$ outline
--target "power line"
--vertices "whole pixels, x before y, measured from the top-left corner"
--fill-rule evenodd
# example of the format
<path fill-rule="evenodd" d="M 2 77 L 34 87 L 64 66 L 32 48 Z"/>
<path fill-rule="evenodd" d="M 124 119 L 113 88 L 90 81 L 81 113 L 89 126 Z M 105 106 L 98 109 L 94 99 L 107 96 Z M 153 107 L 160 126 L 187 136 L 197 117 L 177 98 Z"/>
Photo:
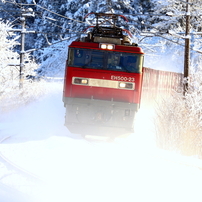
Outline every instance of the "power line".
<path fill-rule="evenodd" d="M 69 20 L 75 21 L 79 23 L 91 24 L 85 22 L 76 20 L 62 15 L 45 8 L 39 5 L 38 6 L 34 0 L 34 4 L 27 4 L 5 1 L 5 2 L 14 4 L 15 5 L 19 7 L 24 6 L 36 6 L 40 8 L 56 15 Z M 169 14 L 164 15 L 156 14 L 150 14 L 152 13 L 144 14 L 128 14 L 124 13 L 123 15 L 130 16 L 162 16 L 173 17 L 173 15 Z M 47 21 L 51 24 L 62 29 L 65 29 L 71 31 L 71 29 L 67 29 L 52 22 L 50 22 L 50 20 L 59 21 L 53 18 L 51 19 L 47 17 L 41 17 L 42 19 Z M 158 30 L 156 31 L 160 31 L 156 27 L 143 23 L 139 22 L 138 20 L 134 20 L 130 19 L 130 20 L 135 21 L 146 27 L 148 27 Z M 165 37 L 161 36 L 161 37 L 166 39 L 167 40 L 182 46 L 185 46 L 181 44 Z M 51 33 L 39 32 L 36 31 L 35 33 L 48 34 L 50 34 Z M 158 36 L 156 35 L 160 36 L 159 33 L 157 34 L 154 35 Z M 169 33 L 161 33 L 164 34 L 171 34 Z M 179 0 L 179 1 L 184 2 L 186 1 Z M 74 32 L 80 34 L 82 33 L 76 32 Z M 64 34 L 68 34 L 66 33 L 61 33 Z M 153 34 L 155 33 L 151 33 Z"/>
<path fill-rule="evenodd" d="M 74 31 L 70 29 L 66 28 L 63 27 L 57 24 L 52 22 L 52 21 L 59 22 L 61 22 L 59 20 L 52 18 L 50 18 L 46 16 L 42 16 L 36 13 L 37 16 L 41 18 L 41 20 L 43 20 L 44 22 L 44 20 L 51 24 L 53 26 L 55 26 L 64 30 L 71 31 L 71 33 L 75 33 L 82 34 L 83 32 Z M 68 34 L 64 32 L 65 33 L 60 33 L 63 34 Z M 68 24 L 73 24 L 69 22 Z M 41 32 L 37 32 L 35 33 L 39 33 Z M 48 34 L 50 34 L 49 32 Z"/>
<path fill-rule="evenodd" d="M 66 16 L 64 16 L 55 12 L 45 8 L 39 5 L 38 6 L 35 2 L 35 6 L 36 6 L 49 12 L 61 17 L 64 18 L 74 21 L 81 23 L 87 24 L 92 25 L 86 22 L 80 21 L 70 18 Z M 34 0 L 32 1 L 36 2 Z"/>
<path fill-rule="evenodd" d="M 145 37 L 160 37 L 166 39 L 166 40 L 181 46 L 184 47 L 185 47 L 185 44 L 180 43 L 171 39 L 169 39 L 169 38 L 157 33 L 145 33 L 147 34 L 151 34 L 149 35 L 145 35 Z M 202 54 L 202 50 L 198 50 L 191 47 L 189 49 L 198 53 Z"/>
<path fill-rule="evenodd" d="M 68 29 L 58 25 L 50 21 L 51 20 L 58 21 L 58 20 L 51 18 L 51 19 L 45 16 L 46 17 L 40 17 L 42 16 L 38 15 L 42 20 L 45 20 L 52 25 L 58 27 L 62 29 L 69 30 L 69 31 L 72 29 Z M 34 31 L 33 31 L 29 33 L 36 34 L 41 34 L 50 35 L 54 35 L 56 34 L 60 36 L 63 34 L 67 35 L 69 33 L 59 33 L 53 32 L 55 33 L 49 33 Z M 11 3 L 15 5 L 18 5 L 18 7 L 22 5 L 32 5 L 36 6 L 36 4 L 27 4 L 15 3 L 6 1 L 6 2 Z M 76 34 L 78 35 L 83 33 L 80 32 L 73 32 L 73 31 L 69 34 Z M 14 12 L 23 12 L 19 10 L 20 11 L 12 10 Z M 2 9 L 2 11 L 6 12 L 6 10 Z M 19 20 L 21 23 L 20 19 L 16 19 L 14 20 Z M 11 16 L 14 18 L 15 18 L 12 14 Z M 13 31 L 15 30 L 14 28 Z M 19 29 L 18 31 L 20 31 Z M 60 40 L 59 42 L 61 42 Z"/>
<path fill-rule="evenodd" d="M 186 2 L 188 1 L 178 0 L 179 1 L 187 4 L 188 5 L 193 6 L 193 7 L 201 10 L 202 8 L 202 7 L 197 7 L 194 3 Z"/>
<path fill-rule="evenodd" d="M 176 17 L 180 15 L 172 15 L 169 13 L 164 14 L 166 15 L 158 14 L 154 14 L 150 13 L 144 14 L 139 13 L 135 14 L 124 14 L 126 13 L 122 14 L 122 15 L 126 16 L 130 15 L 128 16 L 151 16 L 164 17 Z"/>
<path fill-rule="evenodd" d="M 58 16 L 69 20 L 76 21 L 77 22 L 86 24 L 91 25 L 90 23 L 85 22 L 73 19 L 63 15 L 57 13 L 41 6 L 37 4 L 35 4 L 37 3 L 33 0 L 34 2 L 34 4 L 26 4 L 13 2 L 5 1 L 7 3 L 11 3 L 18 6 L 20 8 L 23 6 L 35 6 L 47 11 Z"/>
<path fill-rule="evenodd" d="M 14 66 L 18 66 L 20 67 L 19 74 L 19 88 L 21 88 L 23 87 L 24 73 L 24 68 L 25 64 L 24 57 L 26 52 L 25 49 L 25 34 L 34 32 L 36 31 L 27 31 L 26 28 L 26 18 L 29 17 L 34 17 L 34 15 L 32 9 L 26 9 L 28 10 L 22 9 L 21 10 L 21 15 L 20 19 L 21 23 L 21 29 L 11 29 L 7 31 L 10 32 L 19 32 L 21 33 L 20 54 L 20 64 L 18 65 L 15 64 Z M 12 64 L 9 65 L 12 66 Z"/>
<path fill-rule="evenodd" d="M 47 48 L 51 46 L 62 42 L 76 37 L 78 36 L 72 36 L 74 37 L 69 37 L 66 39 L 61 40 L 53 43 L 50 44 L 52 45 L 47 45 L 43 47 L 35 49 L 31 49 L 25 52 L 28 53 L 35 51 L 41 50 Z M 74 33 L 72 34 L 77 34 L 75 33 Z"/>

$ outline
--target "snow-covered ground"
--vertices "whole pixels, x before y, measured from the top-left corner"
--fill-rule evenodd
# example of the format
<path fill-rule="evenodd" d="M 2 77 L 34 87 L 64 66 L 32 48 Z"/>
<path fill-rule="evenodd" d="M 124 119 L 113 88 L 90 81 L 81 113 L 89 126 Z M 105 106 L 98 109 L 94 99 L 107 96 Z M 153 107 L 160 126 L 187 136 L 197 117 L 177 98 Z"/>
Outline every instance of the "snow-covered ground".
<path fill-rule="evenodd" d="M 193 158 L 183 157 L 174 153 L 163 151 L 155 147 L 155 143 L 154 130 L 152 116 L 152 109 L 142 109 L 138 114 L 134 133 L 125 138 L 120 138 L 111 143 L 103 142 L 94 142 L 83 139 L 78 135 L 71 134 L 64 125 L 64 119 L 65 111 L 62 101 L 62 83 L 53 83 L 51 92 L 32 103 L 9 113 L 0 115 L 0 139 L 11 136 L 0 145 L 0 152 L 11 161 L 22 168 L 39 177 L 43 182 L 37 187 L 26 192 L 30 195 L 30 201 L 39 202 L 79 202 L 83 201 L 94 202 L 110 202 L 114 201 L 129 202 L 181 202 L 202 202 L 202 194 L 201 190 L 202 182 L 202 172 L 198 167 L 202 166 L 201 161 Z M 11 177 L 6 177 L 9 172 L 3 162 L 0 161 L 0 171 L 1 175 L 0 182 L 13 186 L 23 193 L 26 193 L 25 187 L 18 186 L 20 182 Z M 12 192 L 14 198 L 5 197 L 4 188 L 0 183 L 0 194 L 4 192 L 4 197 L 0 195 L 0 202 L 16 202 L 18 195 Z M 9 195 L 12 193 L 5 193 Z"/>

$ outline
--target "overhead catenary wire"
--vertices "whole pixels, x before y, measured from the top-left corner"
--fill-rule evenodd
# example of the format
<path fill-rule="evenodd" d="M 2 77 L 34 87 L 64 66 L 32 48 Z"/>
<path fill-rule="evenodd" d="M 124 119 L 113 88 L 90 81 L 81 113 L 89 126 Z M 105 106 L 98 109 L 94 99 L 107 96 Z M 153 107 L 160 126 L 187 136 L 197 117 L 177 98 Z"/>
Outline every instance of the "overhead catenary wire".
<path fill-rule="evenodd" d="M 70 29 L 65 28 L 50 21 L 50 19 L 46 17 L 41 18 L 45 20 L 48 22 L 53 25 L 62 29 L 69 30 L 70 30 Z"/>
<path fill-rule="evenodd" d="M 197 9 L 198 9 L 202 10 L 202 7 L 199 7 L 197 6 L 193 3 L 188 2 L 183 0 L 177 0 L 179 1 L 189 5 Z"/>
<path fill-rule="evenodd" d="M 85 22 L 73 19 L 66 16 L 62 15 L 50 10 L 39 5 L 33 0 L 34 4 L 26 4 L 13 2 L 5 1 L 5 2 L 14 4 L 21 8 L 23 6 L 36 6 L 51 13 L 63 18 L 70 20 L 75 21 L 79 23 L 84 23 L 89 25 L 90 23 Z M 68 30 L 73 32 L 73 31 L 70 29 L 65 28 L 52 22 L 49 20 L 58 21 L 57 19 L 47 17 L 43 17 L 41 18 L 47 21 L 54 26 L 58 27 L 62 29 Z M 172 15 L 168 15 L 150 14 L 151 13 L 143 14 L 128 14 L 124 13 L 123 15 L 130 16 L 142 16 L 140 15 L 147 16 L 162 16 L 173 17 Z M 168 37 L 163 37 L 163 36 L 159 34 L 159 32 L 157 33 L 153 33 L 151 34 L 155 34 L 155 37 L 156 36 L 164 38 L 169 41 L 175 43 L 179 45 L 183 46 L 185 45 L 181 44 L 180 43 L 167 38 Z M 159 29 L 153 26 L 142 23 L 143 26 L 152 28 L 157 30 L 158 32 L 159 30 Z M 46 34 L 50 34 L 51 33 L 39 32 L 36 31 L 36 33 Z M 81 34 L 80 32 L 79 32 L 74 32 L 74 33 Z M 193 50 L 201 53 L 201 51 L 199 51 L 192 49 Z M 163 34 L 170 34 L 168 33 L 160 33 Z M 68 34 L 66 33 L 60 33 L 63 34 Z M 61 42 L 60 40 L 58 43 Z M 137 21 L 137 22 L 141 23 L 138 21 Z M 180 1 L 182 0 L 178 0 Z M 182 2 L 184 2 L 183 0 Z"/>
<path fill-rule="evenodd" d="M 63 15 L 57 13 L 48 9 L 41 6 L 37 4 L 36 4 L 35 0 L 33 0 L 33 1 L 35 5 L 36 6 L 51 13 L 61 17 L 64 18 L 74 21 L 81 23 L 92 25 L 90 23 L 77 20 L 73 19 Z"/>
<path fill-rule="evenodd" d="M 179 45 L 185 47 L 185 45 L 180 43 L 168 38 L 168 37 L 163 36 L 163 34 L 167 34 L 168 35 L 173 36 L 171 33 L 167 32 L 163 33 L 155 32 L 150 32 L 147 34 L 153 34 L 154 36 L 163 38 L 171 42 Z M 151 25 L 145 24 L 146 23 L 142 24 L 147 27 L 149 27 L 157 30 L 158 32 L 159 30 L 159 29 Z M 195 49 L 191 47 L 189 49 L 198 53 L 202 54 L 202 51 L 200 50 Z M 180 39 L 184 39 L 183 37 Z M 137 20 L 132 20 L 135 21 Z"/>
<path fill-rule="evenodd" d="M 13 2 L 5 1 L 7 3 L 11 3 L 18 6 L 20 9 L 22 5 L 23 6 L 35 6 L 47 11 L 60 17 L 70 20 L 77 22 L 86 24 L 91 25 L 90 23 L 77 20 L 70 18 L 66 16 L 62 15 L 50 10 L 39 5 L 33 0 L 34 4 L 25 4 Z"/>
<path fill-rule="evenodd" d="M 44 16 L 46 17 L 40 17 L 42 16 L 38 15 L 42 20 L 46 20 L 46 21 L 54 26 L 58 27 L 62 29 L 69 30 L 71 31 L 71 29 L 68 29 L 58 25 L 52 22 L 51 23 L 51 19 L 53 21 L 59 21 L 56 19 L 51 18 Z M 55 33 L 57 32 L 52 33 L 48 33 L 36 31 L 32 34 L 38 34 L 38 33 L 42 34 L 46 34 L 50 35 L 61 34 L 59 35 L 64 34 L 68 34 L 66 33 Z M 20 23 L 21 22 L 19 18 L 15 18 L 15 16 L 14 16 L 9 13 L 8 14 L 15 19 L 12 23 L 16 21 L 17 19 Z M 13 10 L 9 10 L 12 12 L 22 12 L 19 10 L 20 11 Z M 3 11 L 7 13 L 7 10 L 6 10 L 2 8 L 2 12 Z M 79 35 L 79 32 L 71 32 L 74 33 L 78 33 Z M 32 4 L 30 5 L 35 5 L 36 4 Z M 15 4 L 17 3 L 12 3 Z M 31 4 L 27 4 L 29 5 Z"/>
<path fill-rule="evenodd" d="M 47 11 L 63 18 L 64 18 L 74 21 L 81 23 L 84 23 L 89 24 L 91 23 L 76 20 L 65 16 L 52 11 L 41 6 L 36 4 L 35 0 L 33 0 L 34 4 L 28 4 L 16 3 L 16 2 L 12 4 L 18 5 L 18 7 L 23 5 L 36 6 Z M 171 17 L 170 15 L 166 15 L 150 14 L 123 14 L 125 15 L 134 16 L 145 15 L 152 16 L 150 15 L 155 16 L 167 16 Z M 51 22 L 51 24 L 60 28 L 64 29 L 64 27 L 62 27 L 49 21 L 50 24 Z M 53 19 L 49 19 L 51 20 L 58 21 L 58 20 L 51 18 Z M 71 29 L 67 29 L 65 30 L 69 30 Z M 48 18 L 46 20 L 49 18 L 47 17 L 44 18 Z M 10 3 L 11 3 L 13 2 L 8 2 Z M 7 2 L 9 1 L 5 1 Z"/>
<path fill-rule="evenodd" d="M 60 28 L 64 30 L 64 29 L 67 30 L 72 31 L 71 33 L 55 33 L 57 32 L 52 33 L 48 32 L 50 33 L 44 32 L 36 31 L 31 34 L 37 34 L 52 35 L 59 35 L 61 39 L 61 35 L 65 34 L 64 35 L 70 34 L 69 35 L 75 34 L 78 35 L 82 34 L 82 32 L 76 32 L 58 25 L 52 22 L 51 21 L 51 20 L 55 21 L 59 21 L 56 19 L 51 18 L 44 16 L 46 17 L 40 17 L 42 16 L 38 15 L 42 20 L 45 20 L 52 25 Z M 51 43 L 51 45 L 53 45 L 57 43 L 59 43 L 65 40 L 63 38 L 62 40 L 61 40 L 57 42 Z M 20 3 L 15 3 L 6 1 L 7 3 L 11 3 L 15 5 Z M 37 49 L 38 50 L 43 49 L 49 46 L 47 46 Z M 16 19 L 13 22 L 17 20 L 21 21 L 17 18 L 16 18 L 12 15 L 11 16 Z M 67 40 L 74 37 L 68 37 L 70 38 L 66 39 Z M 4 13 L 5 12 L 7 11 L 3 9 Z M 15 9 L 15 12 L 19 12 L 21 11 L 16 11 Z M 31 5 L 30 4 L 26 4 L 27 5 L 29 5 Z M 31 4 L 32 5 L 36 5 L 35 4 Z M 22 4 L 24 5 L 26 5 L 24 4 Z M 34 48 L 33 50 L 35 50 Z M 31 52 L 30 50 L 29 52 Z"/>
<path fill-rule="evenodd" d="M 40 50 L 50 47 L 50 45 L 47 45 L 40 48 L 32 49 L 31 49 L 25 52 L 28 53 Z M 65 39 L 52 43 L 50 44 L 53 45 L 54 45 L 68 40 L 74 38 L 78 36 L 71 36 L 73 37 L 69 37 Z M 76 34 L 76 33 L 75 32 L 75 34 Z"/>
<path fill-rule="evenodd" d="M 20 21 L 18 17 L 20 16 L 17 16 L 17 18 L 6 10 L 2 8 L 1 10 L 0 8 L 0 11 L 2 11 L 6 13 L 13 18 L 14 18 L 14 21 L 12 23 L 16 21 L 17 19 L 20 23 Z"/>
<path fill-rule="evenodd" d="M 54 14 L 63 18 L 65 18 L 69 20 L 75 21 L 77 22 L 86 24 L 91 25 L 90 23 L 85 22 L 76 20 L 63 15 L 57 13 L 43 7 L 39 5 L 38 6 L 34 0 L 33 0 L 34 4 L 28 4 L 16 3 L 16 2 L 12 4 L 18 5 L 18 7 L 21 7 L 22 5 L 25 6 L 29 6 L 27 5 L 32 6 L 36 6 L 42 9 Z M 71 31 L 71 29 L 68 29 L 60 26 L 52 22 L 48 21 L 49 20 L 59 21 L 58 20 L 53 18 L 49 19 L 51 18 L 44 16 L 46 17 L 40 17 L 43 19 L 47 20 L 49 23 L 62 29 L 69 30 Z M 12 2 L 5 1 L 5 2 L 12 3 Z"/>
<path fill-rule="evenodd" d="M 179 1 L 190 5 L 195 5 L 192 3 L 181 0 L 177 0 Z"/>
<path fill-rule="evenodd" d="M 150 33 L 153 34 L 153 38 L 154 37 L 160 37 L 166 39 L 166 40 L 181 46 L 184 47 L 186 46 L 183 44 L 168 38 L 168 37 L 162 35 L 157 33 Z M 189 49 L 198 53 L 202 54 L 202 50 L 200 50 L 190 47 Z M 152 37 L 152 36 L 148 36 L 148 37 Z"/>
<path fill-rule="evenodd" d="M 16 5 L 19 9 L 20 8 L 22 7 L 19 5 L 20 4 L 14 1 L 15 2 L 5 1 L 3 2 L 12 4 Z"/>
<path fill-rule="evenodd" d="M 70 35 L 73 34 L 79 34 L 77 35 L 84 33 L 82 32 L 74 31 L 70 29 L 66 28 L 63 27 L 52 22 L 52 20 L 57 21 L 57 20 L 52 18 L 51 20 L 50 18 L 45 16 L 46 17 L 43 17 L 39 15 L 38 15 L 41 19 L 46 21 L 51 24 L 51 25 L 62 29 L 62 30 L 66 30 L 69 31 L 69 33 L 65 32 L 61 33 L 57 32 L 52 33 L 48 32 L 50 33 L 38 31 L 34 32 L 37 34 L 53 35 L 55 36 L 56 34 L 61 36 L 61 35 L 65 34 L 64 35 L 70 34 Z M 70 32 L 71 31 L 71 33 Z"/>

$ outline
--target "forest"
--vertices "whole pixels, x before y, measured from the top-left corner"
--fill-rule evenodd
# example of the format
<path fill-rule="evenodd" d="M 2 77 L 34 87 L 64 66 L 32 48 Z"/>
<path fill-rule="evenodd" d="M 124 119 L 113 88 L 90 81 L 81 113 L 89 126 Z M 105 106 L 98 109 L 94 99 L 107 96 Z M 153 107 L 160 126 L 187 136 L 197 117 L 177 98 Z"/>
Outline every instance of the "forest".
<path fill-rule="evenodd" d="M 85 20 L 86 15 L 93 12 L 113 13 L 123 15 L 130 21 L 126 23 L 121 19 L 118 25 L 127 29 L 132 33 L 134 41 L 142 47 L 147 55 L 157 55 L 156 60 L 162 61 L 165 55 L 164 52 L 171 54 L 171 57 L 178 57 L 183 64 L 183 60 L 184 43 L 186 24 L 187 6 L 186 2 L 179 0 L 148 0 L 122 1 L 116 0 L 96 1 L 77 1 L 65 0 L 52 1 L 48 0 L 44 1 L 40 0 L 12 0 L 1 2 L 1 11 L 0 16 L 2 23 L 8 23 L 14 29 L 21 29 L 21 24 L 20 17 L 23 12 L 34 14 L 26 18 L 26 30 L 35 32 L 26 34 L 25 41 L 25 49 L 30 50 L 35 49 L 31 54 L 34 58 L 44 74 L 50 74 L 51 71 L 59 66 L 55 60 L 55 67 L 51 64 L 55 54 L 58 53 L 66 55 L 65 51 L 68 43 L 81 34 L 89 25 L 92 19 L 91 15 Z M 201 2 L 194 0 L 189 3 L 190 21 L 190 32 L 192 56 L 193 66 L 196 66 L 200 57 L 201 49 L 201 19 Z M 157 69 L 164 68 L 157 64 L 151 64 L 153 60 L 149 57 L 145 65 Z M 175 67 L 167 67 L 174 71 L 183 72 L 182 64 L 175 64 Z M 20 33 L 12 32 L 19 37 Z M 19 50 L 19 46 L 15 46 L 15 50 Z M 30 8 L 33 12 L 28 12 Z M 173 61 L 177 58 L 172 58 Z"/>

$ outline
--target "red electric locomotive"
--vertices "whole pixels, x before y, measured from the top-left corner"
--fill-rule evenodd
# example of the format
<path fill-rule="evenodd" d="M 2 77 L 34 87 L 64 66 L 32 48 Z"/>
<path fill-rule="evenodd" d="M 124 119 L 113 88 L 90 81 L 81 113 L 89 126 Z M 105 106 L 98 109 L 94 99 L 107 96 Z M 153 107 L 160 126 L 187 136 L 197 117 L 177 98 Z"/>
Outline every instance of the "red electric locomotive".
<path fill-rule="evenodd" d="M 133 129 L 135 115 L 138 110 L 140 105 L 143 73 L 142 74 L 144 53 L 141 48 L 130 42 L 129 37 L 123 34 L 124 30 L 114 25 L 119 16 L 114 14 L 110 14 L 94 13 L 97 19 L 96 24 L 93 29 L 86 37 L 77 39 L 76 41 L 73 41 L 69 47 L 64 84 L 63 101 L 66 108 L 66 113 L 65 124 L 70 131 L 69 132 L 86 135 L 95 135 L 108 136 L 112 137 L 126 133 Z M 107 22 L 114 22 L 109 26 L 100 25 L 100 18 L 108 19 Z"/>

